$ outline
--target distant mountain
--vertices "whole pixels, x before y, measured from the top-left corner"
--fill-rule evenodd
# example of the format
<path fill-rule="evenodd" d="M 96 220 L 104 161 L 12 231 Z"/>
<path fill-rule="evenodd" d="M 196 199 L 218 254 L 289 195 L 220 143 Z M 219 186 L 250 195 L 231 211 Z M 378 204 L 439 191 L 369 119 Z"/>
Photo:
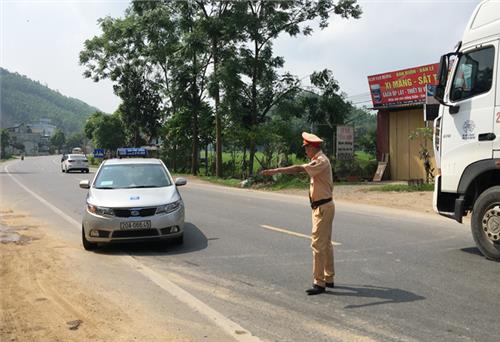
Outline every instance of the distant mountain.
<path fill-rule="evenodd" d="M 2 128 L 10 127 L 20 123 L 36 123 L 42 118 L 46 118 L 51 119 L 51 123 L 61 129 L 67 134 L 78 132 L 82 130 L 87 117 L 98 109 L 87 104 L 79 100 L 65 96 L 37 82 L 17 73 L 12 73 L 5 69 L 0 68 L 0 124 Z"/>

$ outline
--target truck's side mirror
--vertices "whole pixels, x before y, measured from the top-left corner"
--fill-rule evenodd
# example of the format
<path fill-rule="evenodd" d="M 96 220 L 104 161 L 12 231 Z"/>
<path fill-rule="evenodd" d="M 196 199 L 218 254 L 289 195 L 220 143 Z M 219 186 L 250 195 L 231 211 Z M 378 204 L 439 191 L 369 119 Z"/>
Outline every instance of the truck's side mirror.
<path fill-rule="evenodd" d="M 447 81 L 448 76 L 449 58 L 449 54 L 447 54 L 440 57 L 439 69 L 437 74 L 438 78 L 438 83 L 436 86 L 434 97 L 439 103 L 444 104 L 444 99 L 445 89 Z"/>
<path fill-rule="evenodd" d="M 435 94 L 434 92 L 434 97 L 440 104 L 444 104 L 444 97 L 445 87 L 441 85 L 437 84 L 439 85 L 436 85 Z"/>

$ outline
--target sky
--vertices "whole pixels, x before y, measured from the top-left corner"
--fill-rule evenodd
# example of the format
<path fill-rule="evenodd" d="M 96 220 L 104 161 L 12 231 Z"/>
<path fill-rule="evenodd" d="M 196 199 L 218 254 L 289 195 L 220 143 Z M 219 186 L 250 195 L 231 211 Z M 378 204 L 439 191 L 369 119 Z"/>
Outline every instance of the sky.
<path fill-rule="evenodd" d="M 360 19 L 343 19 L 333 15 L 328 27 L 321 31 L 313 22 L 314 33 L 310 36 L 290 37 L 282 34 L 274 43 L 275 53 L 285 58 L 284 70 L 306 79 L 310 73 L 327 68 L 332 71 L 342 90 L 354 104 L 370 106 L 367 76 L 407 68 L 438 62 L 441 55 L 451 51 L 460 39 L 469 18 L 478 1 L 474 0 L 357 0 L 364 11 Z M 115 112 L 121 100 L 113 93 L 112 83 L 106 80 L 96 83 L 82 76 L 84 68 L 79 65 L 78 57 L 85 40 L 101 33 L 97 20 L 106 16 L 121 17 L 130 1 L 117 0 L 0 0 L 0 66 L 12 72 L 17 72 L 52 88 L 67 96 L 77 98 L 108 113 Z"/>

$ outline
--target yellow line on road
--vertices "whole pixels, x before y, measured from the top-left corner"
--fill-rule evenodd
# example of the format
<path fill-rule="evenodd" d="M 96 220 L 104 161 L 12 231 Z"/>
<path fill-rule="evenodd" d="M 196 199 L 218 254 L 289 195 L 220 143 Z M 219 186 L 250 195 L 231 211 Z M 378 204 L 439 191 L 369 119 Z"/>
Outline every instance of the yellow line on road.
<path fill-rule="evenodd" d="M 303 234 L 295 232 L 281 228 L 271 226 L 267 225 L 260 225 L 262 228 L 278 232 L 283 233 L 294 236 L 298 237 L 307 238 L 305 239 L 310 239 L 312 238 L 308 235 Z M 341 245 L 341 242 L 331 241 L 332 245 L 337 246 Z"/>

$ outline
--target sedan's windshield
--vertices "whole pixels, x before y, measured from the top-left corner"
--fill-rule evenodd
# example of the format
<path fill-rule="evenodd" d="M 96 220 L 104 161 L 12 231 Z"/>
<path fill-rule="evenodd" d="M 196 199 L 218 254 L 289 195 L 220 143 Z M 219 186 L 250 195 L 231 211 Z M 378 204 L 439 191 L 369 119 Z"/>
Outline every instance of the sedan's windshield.
<path fill-rule="evenodd" d="M 95 188 L 100 189 L 139 188 L 149 188 L 170 186 L 171 182 L 163 166 L 158 164 L 123 164 L 121 165 L 104 165 L 101 169 L 97 176 L 94 184 Z"/>

